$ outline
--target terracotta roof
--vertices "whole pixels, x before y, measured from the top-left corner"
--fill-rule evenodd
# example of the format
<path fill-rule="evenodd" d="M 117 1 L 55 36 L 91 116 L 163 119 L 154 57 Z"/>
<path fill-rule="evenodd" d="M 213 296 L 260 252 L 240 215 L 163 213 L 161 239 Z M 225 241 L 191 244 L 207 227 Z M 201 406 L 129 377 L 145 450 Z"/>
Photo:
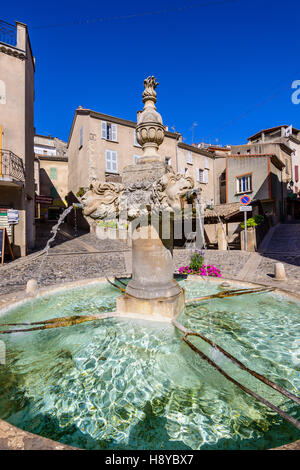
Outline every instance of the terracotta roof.
<path fill-rule="evenodd" d="M 289 127 L 289 126 L 285 124 L 285 125 L 276 126 L 271 128 L 265 129 L 264 129 L 260 131 L 248 138 L 248 140 L 255 138 L 263 133 L 269 133 L 278 129 L 279 129 L 283 127 L 285 128 Z M 293 127 L 293 130 L 297 132 L 300 132 L 300 130 Z"/>
<path fill-rule="evenodd" d="M 230 157 L 271 157 L 275 154 L 271 153 L 258 154 L 254 153 L 246 153 L 244 154 L 231 154 L 227 156 Z"/>
<path fill-rule="evenodd" d="M 195 147 L 195 146 L 187 144 L 183 142 L 179 142 L 178 145 L 178 147 L 184 149 L 189 150 L 196 153 L 207 156 L 207 157 L 212 158 L 212 153 L 207 150 L 207 149 Z"/>
<path fill-rule="evenodd" d="M 205 209 L 204 217 L 207 218 L 215 218 L 218 216 L 222 218 L 226 218 L 239 212 L 239 207 L 241 206 L 240 202 L 235 202 L 237 203 L 231 203 L 215 205 L 214 204 L 213 209 Z"/>

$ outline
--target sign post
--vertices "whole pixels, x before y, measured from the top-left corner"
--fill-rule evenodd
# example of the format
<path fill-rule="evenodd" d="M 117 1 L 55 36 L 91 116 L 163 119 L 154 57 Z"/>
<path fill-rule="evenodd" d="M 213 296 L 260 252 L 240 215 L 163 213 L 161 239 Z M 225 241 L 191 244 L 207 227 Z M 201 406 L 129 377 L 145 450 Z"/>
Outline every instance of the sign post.
<path fill-rule="evenodd" d="M 245 251 L 247 251 L 247 212 L 252 210 L 252 207 L 247 205 L 249 204 L 251 200 L 250 196 L 246 195 L 243 195 L 240 199 L 240 201 L 242 205 L 239 210 L 244 212 L 244 226 L 245 224 L 244 233 L 245 247 Z"/>
<path fill-rule="evenodd" d="M 1 264 L 5 263 L 4 262 L 5 250 L 6 244 L 7 246 L 12 260 L 14 260 L 14 256 L 13 251 L 10 244 L 9 238 L 7 233 L 6 228 L 0 228 L 0 254 Z"/>

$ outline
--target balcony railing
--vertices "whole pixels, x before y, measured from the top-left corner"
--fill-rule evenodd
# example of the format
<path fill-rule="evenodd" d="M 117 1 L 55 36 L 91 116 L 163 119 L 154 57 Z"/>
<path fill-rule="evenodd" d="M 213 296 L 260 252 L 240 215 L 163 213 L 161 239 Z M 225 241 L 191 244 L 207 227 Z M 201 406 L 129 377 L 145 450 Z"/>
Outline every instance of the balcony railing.
<path fill-rule="evenodd" d="M 9 179 L 20 182 L 25 182 L 25 173 L 22 159 L 9 150 L 2 150 L 0 153 L 0 177 L 5 177 L 5 179 L 9 178 Z"/>
<path fill-rule="evenodd" d="M 0 42 L 13 46 L 16 46 L 17 38 L 17 31 L 16 26 L 8 23 L 2 20 L 0 20 Z"/>

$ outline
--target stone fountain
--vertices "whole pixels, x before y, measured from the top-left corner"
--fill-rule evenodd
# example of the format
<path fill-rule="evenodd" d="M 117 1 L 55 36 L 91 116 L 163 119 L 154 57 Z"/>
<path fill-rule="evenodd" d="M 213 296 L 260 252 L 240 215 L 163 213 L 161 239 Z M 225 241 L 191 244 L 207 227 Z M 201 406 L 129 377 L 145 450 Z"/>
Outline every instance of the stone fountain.
<path fill-rule="evenodd" d="M 176 317 L 183 312 L 185 301 L 185 295 L 183 290 L 175 280 L 173 274 L 173 248 L 174 214 L 182 211 L 182 198 L 195 187 L 193 179 L 181 174 L 175 174 L 172 168 L 164 162 L 158 151 L 159 147 L 164 139 L 164 128 L 161 115 L 156 111 L 156 88 L 158 83 L 154 77 L 150 76 L 144 80 L 144 90 L 143 94 L 144 110 L 139 114 L 136 129 L 136 137 L 143 150 L 143 155 L 136 164 L 125 167 L 122 176 L 122 183 L 94 182 L 81 199 L 84 215 L 93 219 L 111 219 L 117 217 L 121 220 L 131 221 L 132 233 L 132 278 L 127 286 L 125 294 L 120 296 L 117 300 L 117 312 L 124 314 L 158 317 Z"/>

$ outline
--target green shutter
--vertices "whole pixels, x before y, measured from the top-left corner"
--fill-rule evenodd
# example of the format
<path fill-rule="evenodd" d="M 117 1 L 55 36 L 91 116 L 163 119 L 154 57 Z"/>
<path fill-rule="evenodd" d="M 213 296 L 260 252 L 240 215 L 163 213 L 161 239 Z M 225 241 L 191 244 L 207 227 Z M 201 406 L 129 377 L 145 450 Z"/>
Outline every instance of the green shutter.
<path fill-rule="evenodd" d="M 55 180 L 57 179 L 57 168 L 53 167 L 51 168 L 50 169 L 50 179 Z"/>

